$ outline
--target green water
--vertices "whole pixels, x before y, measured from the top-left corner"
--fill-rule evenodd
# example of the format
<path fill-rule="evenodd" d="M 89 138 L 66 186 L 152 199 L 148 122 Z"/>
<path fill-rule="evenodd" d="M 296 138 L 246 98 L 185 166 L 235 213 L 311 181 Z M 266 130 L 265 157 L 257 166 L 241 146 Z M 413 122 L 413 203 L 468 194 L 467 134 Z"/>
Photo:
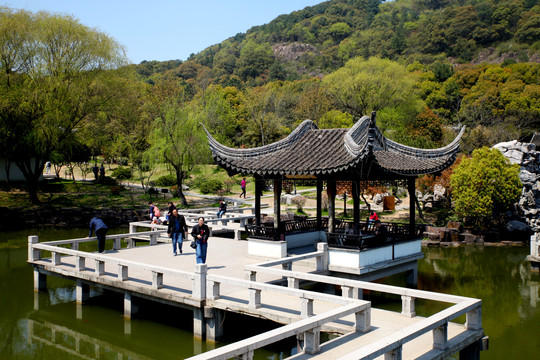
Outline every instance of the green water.
<path fill-rule="evenodd" d="M 86 237 L 86 230 L 37 230 L 33 231 L 3 232 L 0 236 L 0 359 L 59 359 L 86 358 L 117 359 L 121 356 L 125 359 L 181 359 L 270 329 L 276 326 L 260 320 L 226 315 L 224 326 L 229 339 L 218 344 L 208 344 L 192 339 L 192 315 L 189 311 L 148 302 L 140 302 L 140 311 L 136 318 L 126 321 L 122 316 L 123 297 L 113 294 L 93 297 L 87 304 L 80 306 L 75 305 L 75 289 L 74 282 L 48 276 L 48 291 L 34 295 L 32 267 L 26 264 L 27 254 L 27 236 L 37 234 L 41 241 Z M 490 338 L 490 350 L 481 354 L 481 359 L 523 359 L 536 358 L 540 352 L 540 301 L 539 296 L 540 278 L 538 274 L 531 274 L 529 264 L 524 261 L 529 247 L 462 247 L 458 248 L 424 248 L 425 258 L 419 262 L 418 288 L 483 299 L 482 313 L 485 332 Z M 256 352 L 256 359 L 280 359 L 289 356 L 295 345 L 293 340 Z M 431 304 L 418 302 L 417 314 L 428 315 L 443 308 L 441 304 Z M 399 307 L 399 300 L 394 303 L 376 298 L 374 294 L 365 296 L 388 307 Z M 404 277 L 393 277 L 385 282 L 400 284 Z M 121 233 L 128 229 L 114 229 L 110 233 Z M 33 339 L 29 339 L 29 327 L 33 328 Z"/>

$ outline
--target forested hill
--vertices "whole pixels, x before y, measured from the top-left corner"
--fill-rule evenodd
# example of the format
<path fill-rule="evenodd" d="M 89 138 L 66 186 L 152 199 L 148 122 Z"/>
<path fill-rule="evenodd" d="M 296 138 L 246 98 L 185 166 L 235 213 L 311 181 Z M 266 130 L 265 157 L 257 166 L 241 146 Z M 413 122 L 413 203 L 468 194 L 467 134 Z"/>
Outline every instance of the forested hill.
<path fill-rule="evenodd" d="M 253 27 L 245 33 L 238 34 L 191 56 L 186 62 L 175 61 L 163 62 L 143 62 L 137 68 L 143 76 L 150 78 L 157 73 L 165 73 L 185 79 L 195 78 L 202 72 L 214 83 L 225 85 L 260 85 L 272 80 L 294 80 L 300 78 L 327 74 L 343 66 L 349 59 L 359 56 L 366 58 L 373 56 L 394 60 L 410 64 L 416 61 L 427 64 L 437 61 L 448 61 L 454 64 L 492 62 L 540 62 L 540 7 L 537 0 L 399 0 L 388 2 L 377 0 L 333 0 L 280 16 L 267 24 Z"/>

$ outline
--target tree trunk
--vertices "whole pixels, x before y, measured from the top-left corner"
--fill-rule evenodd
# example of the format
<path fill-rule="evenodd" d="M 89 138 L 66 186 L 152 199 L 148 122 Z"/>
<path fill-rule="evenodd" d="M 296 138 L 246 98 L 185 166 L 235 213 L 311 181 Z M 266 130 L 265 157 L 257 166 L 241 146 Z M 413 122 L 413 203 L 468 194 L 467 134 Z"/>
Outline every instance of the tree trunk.
<path fill-rule="evenodd" d="M 27 189 L 30 200 L 32 204 L 39 204 L 38 194 L 37 196 L 38 184 L 39 178 L 43 171 L 44 165 L 45 165 L 44 161 L 37 159 L 34 160 L 34 164 L 32 164 L 32 159 L 28 159 L 20 162 L 17 160 L 16 165 L 18 166 L 26 180 Z"/>
<path fill-rule="evenodd" d="M 183 193 L 182 185 L 183 181 L 184 173 L 181 169 L 181 167 L 173 165 L 174 168 L 176 173 L 177 181 L 178 192 L 182 205 L 187 206 L 188 204 L 184 194 Z"/>

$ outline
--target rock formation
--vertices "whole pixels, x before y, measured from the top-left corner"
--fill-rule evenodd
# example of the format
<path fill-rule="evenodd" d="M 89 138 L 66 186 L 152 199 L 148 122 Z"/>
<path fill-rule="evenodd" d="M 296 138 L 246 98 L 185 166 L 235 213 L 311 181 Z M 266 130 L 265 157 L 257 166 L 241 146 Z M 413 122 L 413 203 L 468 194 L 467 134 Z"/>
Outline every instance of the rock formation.
<path fill-rule="evenodd" d="M 529 143 L 522 143 L 515 140 L 509 142 L 505 142 L 497 144 L 492 147 L 499 150 L 514 164 L 518 164 L 521 168 L 519 176 L 523 186 L 521 197 L 516 206 L 519 215 L 526 219 L 527 223 L 533 231 L 540 231 L 540 213 L 539 209 L 540 203 L 540 152 L 536 150 L 536 145 Z M 510 226 L 514 228 L 518 225 L 514 222 Z"/>

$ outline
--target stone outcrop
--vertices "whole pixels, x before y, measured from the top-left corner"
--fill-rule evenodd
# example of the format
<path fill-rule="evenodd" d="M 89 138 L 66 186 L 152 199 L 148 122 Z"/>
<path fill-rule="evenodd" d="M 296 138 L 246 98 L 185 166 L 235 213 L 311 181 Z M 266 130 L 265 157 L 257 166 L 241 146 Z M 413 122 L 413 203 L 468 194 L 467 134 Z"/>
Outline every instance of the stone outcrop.
<path fill-rule="evenodd" d="M 524 218 L 533 231 L 540 231 L 540 212 L 538 209 L 540 206 L 540 152 L 536 150 L 536 145 L 529 143 L 523 143 L 516 140 L 497 144 L 492 147 L 499 150 L 514 164 L 518 164 L 521 168 L 519 176 L 523 186 L 521 197 L 516 205 L 518 215 Z M 507 226 L 507 231 L 525 232 L 524 224 L 516 220 L 512 220 Z"/>
<path fill-rule="evenodd" d="M 88 227 L 90 219 L 95 216 L 100 216 L 109 227 L 115 227 L 126 226 L 130 222 L 147 220 L 148 209 L 146 207 L 138 209 L 128 208 L 117 208 L 97 209 L 85 207 L 79 208 L 64 208 L 60 209 L 46 208 L 29 210 L 24 208 L 12 208 L 0 207 L 0 231 L 25 229 L 51 226 L 63 228 L 84 228 Z"/>

